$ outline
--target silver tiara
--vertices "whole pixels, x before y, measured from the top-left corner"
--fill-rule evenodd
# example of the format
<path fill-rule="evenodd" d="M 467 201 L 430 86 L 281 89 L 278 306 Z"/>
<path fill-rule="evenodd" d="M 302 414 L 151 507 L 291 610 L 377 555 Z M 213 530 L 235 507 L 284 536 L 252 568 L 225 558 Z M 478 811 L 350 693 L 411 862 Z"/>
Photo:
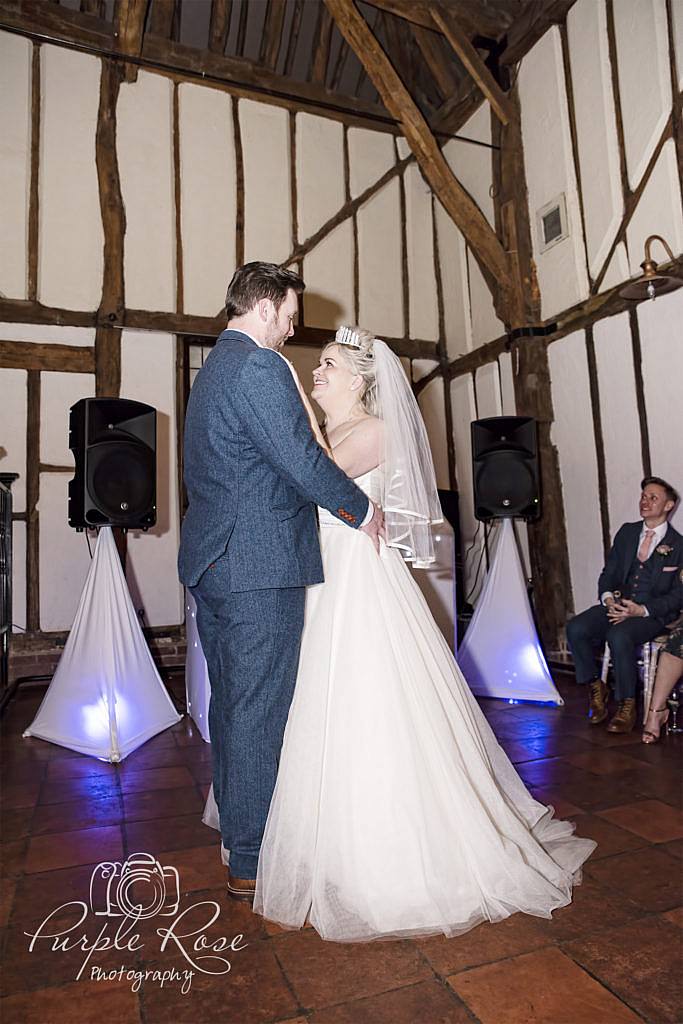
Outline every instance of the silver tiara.
<path fill-rule="evenodd" d="M 342 326 L 337 331 L 335 337 L 335 343 L 359 349 L 361 348 L 361 341 L 358 333 L 346 326 Z"/>

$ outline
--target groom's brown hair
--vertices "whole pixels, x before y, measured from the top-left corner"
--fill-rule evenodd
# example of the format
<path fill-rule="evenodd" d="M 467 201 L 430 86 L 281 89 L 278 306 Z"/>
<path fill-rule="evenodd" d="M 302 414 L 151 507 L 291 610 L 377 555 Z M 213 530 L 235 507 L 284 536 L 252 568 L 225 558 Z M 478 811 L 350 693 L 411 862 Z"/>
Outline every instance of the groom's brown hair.
<path fill-rule="evenodd" d="M 291 288 L 297 295 L 304 291 L 305 284 L 302 278 L 297 274 L 271 263 L 254 261 L 239 267 L 235 272 L 227 290 L 225 308 L 228 320 L 245 315 L 261 300 L 265 298 L 272 300 L 277 311 Z"/>

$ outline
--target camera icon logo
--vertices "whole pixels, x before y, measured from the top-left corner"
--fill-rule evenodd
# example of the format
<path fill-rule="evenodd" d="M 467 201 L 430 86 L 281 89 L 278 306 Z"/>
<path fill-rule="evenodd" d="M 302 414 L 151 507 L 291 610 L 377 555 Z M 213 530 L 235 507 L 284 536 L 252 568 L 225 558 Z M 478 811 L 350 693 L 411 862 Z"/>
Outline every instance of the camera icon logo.
<path fill-rule="evenodd" d="M 151 918 L 157 915 L 170 916 L 177 913 L 180 900 L 179 878 L 178 871 L 172 866 L 162 866 L 153 855 L 144 852 L 133 854 L 124 862 L 101 862 L 93 871 L 90 883 L 90 908 L 95 915 L 141 919 Z"/>

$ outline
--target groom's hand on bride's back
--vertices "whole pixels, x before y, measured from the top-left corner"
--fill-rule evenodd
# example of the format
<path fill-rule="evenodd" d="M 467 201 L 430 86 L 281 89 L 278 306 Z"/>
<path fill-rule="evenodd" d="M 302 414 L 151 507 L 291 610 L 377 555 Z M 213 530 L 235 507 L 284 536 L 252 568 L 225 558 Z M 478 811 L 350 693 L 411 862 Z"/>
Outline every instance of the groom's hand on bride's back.
<path fill-rule="evenodd" d="M 384 524 L 384 515 L 382 509 L 373 502 L 371 502 L 373 509 L 373 513 L 372 517 L 368 523 L 360 528 L 362 532 L 369 536 L 375 547 L 378 554 L 380 549 L 379 541 L 380 537 L 384 540 L 386 540 Z"/>

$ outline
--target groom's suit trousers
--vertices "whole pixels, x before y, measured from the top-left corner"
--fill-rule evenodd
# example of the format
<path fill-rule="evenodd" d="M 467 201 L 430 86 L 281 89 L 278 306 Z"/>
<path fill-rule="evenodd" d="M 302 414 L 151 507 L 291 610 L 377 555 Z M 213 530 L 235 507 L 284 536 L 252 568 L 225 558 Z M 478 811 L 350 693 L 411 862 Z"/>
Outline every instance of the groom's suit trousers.
<path fill-rule="evenodd" d="M 192 591 L 197 607 L 197 623 L 211 683 L 209 725 L 213 748 L 214 794 L 219 811 L 223 846 L 230 851 L 230 870 L 235 877 L 255 879 L 261 842 L 276 777 L 284 731 L 295 685 L 304 615 L 305 591 L 303 587 L 230 592 L 229 561 L 226 555 L 207 570 Z"/>

